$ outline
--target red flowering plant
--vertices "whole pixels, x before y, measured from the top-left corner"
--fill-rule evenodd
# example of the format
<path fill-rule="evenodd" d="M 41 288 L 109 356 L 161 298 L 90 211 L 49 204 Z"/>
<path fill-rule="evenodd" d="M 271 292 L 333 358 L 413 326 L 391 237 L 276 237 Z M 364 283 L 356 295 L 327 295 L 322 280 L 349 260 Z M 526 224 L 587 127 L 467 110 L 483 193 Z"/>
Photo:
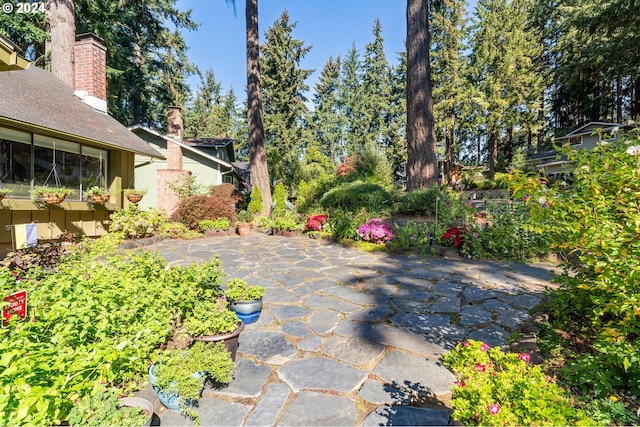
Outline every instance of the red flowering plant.
<path fill-rule="evenodd" d="M 305 231 L 322 231 L 328 219 L 327 215 L 322 214 L 318 215 L 315 215 L 308 217 L 305 227 Z"/>
<path fill-rule="evenodd" d="M 498 347 L 491 347 L 485 343 L 470 340 L 460 344 L 444 356 L 444 364 L 454 372 L 456 381 L 452 388 L 453 396 L 453 418 L 465 425 L 593 425 L 594 421 L 587 416 L 583 410 L 576 408 L 570 396 L 550 377 L 545 374 L 540 367 L 531 364 L 529 355 L 525 353 L 505 353 Z"/>
<path fill-rule="evenodd" d="M 457 249 L 461 249 L 465 241 L 465 234 L 468 232 L 464 226 L 454 226 L 449 228 L 445 231 L 441 237 L 441 241 L 447 246 L 451 246 Z"/>

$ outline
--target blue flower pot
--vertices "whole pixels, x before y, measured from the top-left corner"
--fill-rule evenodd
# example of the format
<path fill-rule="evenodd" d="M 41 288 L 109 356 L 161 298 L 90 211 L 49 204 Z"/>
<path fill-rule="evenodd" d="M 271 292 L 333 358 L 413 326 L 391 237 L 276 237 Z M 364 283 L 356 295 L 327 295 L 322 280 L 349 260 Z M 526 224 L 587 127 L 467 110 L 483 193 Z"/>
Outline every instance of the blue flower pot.
<path fill-rule="evenodd" d="M 174 392 L 175 393 L 166 393 L 157 386 L 157 378 L 155 374 L 156 367 L 155 363 L 150 366 L 149 372 L 149 381 L 152 385 L 161 403 L 167 408 L 171 410 L 180 410 L 179 401 L 179 394 Z M 192 400 L 188 400 L 185 402 L 185 406 L 189 407 L 193 406 L 194 402 Z M 204 372 L 197 372 L 192 375 L 196 378 L 204 376 Z M 203 389 L 204 387 L 204 381 L 203 383 Z"/>
<path fill-rule="evenodd" d="M 232 302 L 230 305 L 230 309 L 235 312 L 239 319 L 246 324 L 250 324 L 254 323 L 258 320 L 261 313 L 263 307 L 262 298 L 258 300 L 252 301 L 244 301 Z"/>

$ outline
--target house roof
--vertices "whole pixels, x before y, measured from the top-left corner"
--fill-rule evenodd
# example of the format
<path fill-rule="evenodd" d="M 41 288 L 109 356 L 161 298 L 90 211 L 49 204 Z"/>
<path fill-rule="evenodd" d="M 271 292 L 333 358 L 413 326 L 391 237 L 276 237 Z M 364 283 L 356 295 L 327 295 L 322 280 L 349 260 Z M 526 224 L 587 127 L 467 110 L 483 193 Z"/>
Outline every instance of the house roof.
<path fill-rule="evenodd" d="M 229 138 L 201 138 L 191 137 L 189 138 L 183 138 L 183 142 L 188 145 L 194 146 L 213 147 L 225 147 L 233 142 L 233 140 Z"/>
<path fill-rule="evenodd" d="M 154 136 L 161 139 L 170 141 L 191 152 L 197 155 L 210 160 L 221 165 L 231 170 L 235 170 L 232 164 L 202 151 L 194 147 L 188 145 L 170 136 L 164 135 L 156 131 L 144 126 L 138 125 L 129 128 L 133 133 L 137 134 L 141 133 L 146 133 Z"/>
<path fill-rule="evenodd" d="M 587 135 L 591 135 L 595 129 L 601 129 L 606 132 L 610 131 L 617 127 L 620 128 L 624 127 L 627 125 L 617 123 L 599 122 L 590 122 L 584 125 L 561 137 L 555 139 L 564 139 L 579 136 Z"/>
<path fill-rule="evenodd" d="M 7 38 L 0 33 L 0 71 L 27 69 L 31 63 L 20 55 L 21 49 Z"/>
<path fill-rule="evenodd" d="M 79 142 L 91 142 L 110 147 L 163 159 L 162 155 L 116 120 L 107 114 L 97 111 L 75 96 L 73 90 L 49 72 L 34 66 L 24 70 L 6 71 L 0 72 L 0 121 L 25 129 Z"/>

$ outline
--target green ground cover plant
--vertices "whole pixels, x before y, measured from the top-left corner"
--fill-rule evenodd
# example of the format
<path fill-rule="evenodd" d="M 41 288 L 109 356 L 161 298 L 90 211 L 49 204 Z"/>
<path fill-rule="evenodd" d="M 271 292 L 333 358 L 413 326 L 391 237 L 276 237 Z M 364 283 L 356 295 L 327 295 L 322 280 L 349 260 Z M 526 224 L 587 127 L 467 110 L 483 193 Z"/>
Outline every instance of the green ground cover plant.
<path fill-rule="evenodd" d="M 444 356 L 444 363 L 454 371 L 457 380 L 453 388 L 453 418 L 467 425 L 595 425 L 595 421 L 576 405 L 571 396 L 556 383 L 554 379 L 546 375 L 539 366 L 530 364 L 528 354 L 505 353 L 498 347 L 491 348 L 483 342 L 470 340 L 460 344 Z"/>
<path fill-rule="evenodd" d="M 111 213 L 111 223 L 109 228 L 110 232 L 122 232 L 124 239 L 138 239 L 153 236 L 162 225 L 167 222 L 167 218 L 154 208 L 144 211 L 139 209 L 138 204 L 130 204 L 127 208 Z"/>
<path fill-rule="evenodd" d="M 5 295 L 21 288 L 28 292 L 29 304 L 28 318 L 21 322 L 12 319 L 8 327 L 0 329 L 0 425 L 61 425 L 67 420 L 74 401 L 92 392 L 96 384 L 124 391 L 136 388 L 139 381 L 146 377 L 150 356 L 156 348 L 164 344 L 174 329 L 193 308 L 197 300 L 220 294 L 219 279 L 222 273 L 217 262 L 181 267 L 169 267 L 159 255 L 145 252 L 109 257 L 86 246 L 60 263 L 55 271 L 44 274 L 37 269 L 18 273 L 0 268 L 0 294 Z"/>

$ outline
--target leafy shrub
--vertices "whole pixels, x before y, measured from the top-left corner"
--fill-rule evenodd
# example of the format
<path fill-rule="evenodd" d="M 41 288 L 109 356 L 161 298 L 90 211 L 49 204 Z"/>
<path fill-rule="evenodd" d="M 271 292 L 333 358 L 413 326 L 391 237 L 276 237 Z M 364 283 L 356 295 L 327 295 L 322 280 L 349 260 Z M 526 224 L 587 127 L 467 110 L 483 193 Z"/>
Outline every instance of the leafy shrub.
<path fill-rule="evenodd" d="M 202 230 L 228 230 L 230 227 L 230 222 L 228 218 L 222 217 L 214 220 L 203 220 L 199 222 L 199 228 Z"/>
<path fill-rule="evenodd" d="M 462 248 L 465 242 L 465 236 L 467 232 L 465 227 L 454 226 L 447 229 L 441 237 L 442 243 L 448 246 L 460 249 Z"/>
<path fill-rule="evenodd" d="M 24 271 L 36 268 L 43 270 L 45 272 L 51 272 L 58 266 L 63 259 L 69 255 L 69 249 L 63 244 L 68 243 L 76 243 L 77 237 L 71 233 L 65 233 L 59 237 L 56 241 L 48 242 L 39 242 L 36 246 L 23 249 L 19 249 L 9 255 L 8 259 L 12 268 Z"/>
<path fill-rule="evenodd" d="M 264 296 L 266 291 L 264 287 L 260 286 L 253 286 L 248 284 L 245 280 L 239 279 L 231 279 L 226 284 L 225 296 L 231 301 L 237 302 L 240 301 L 254 301 L 258 300 Z"/>
<path fill-rule="evenodd" d="M 414 221 L 408 221 L 405 225 L 401 226 L 396 225 L 396 235 L 392 241 L 388 242 L 388 249 L 393 252 L 400 252 L 411 251 L 414 249 L 419 249 L 422 254 L 426 255 L 427 251 L 434 241 L 434 224 L 419 223 Z"/>
<path fill-rule="evenodd" d="M 166 222 L 159 227 L 158 231 L 158 235 L 166 237 L 184 239 L 193 239 L 200 238 L 202 235 L 193 230 L 191 230 L 185 225 L 179 222 Z"/>
<path fill-rule="evenodd" d="M 529 354 L 504 353 L 499 347 L 492 348 L 481 342 L 471 340 L 460 344 L 444 356 L 444 364 L 452 369 L 456 376 L 457 381 L 452 388 L 453 396 L 453 417 L 466 425 L 594 425 L 594 421 L 580 409 L 575 408 L 570 396 L 551 378 L 546 375 L 539 366 L 529 365 Z"/>
<path fill-rule="evenodd" d="M 283 209 L 287 209 L 286 203 L 286 191 L 282 182 L 279 182 L 275 187 L 273 196 L 274 204 L 273 208 L 276 210 Z"/>
<path fill-rule="evenodd" d="M 369 183 L 361 181 L 355 181 L 340 185 L 330 190 L 321 197 L 320 204 L 326 210 L 344 209 L 356 212 L 363 209 L 375 216 L 382 216 L 389 211 L 393 203 L 393 198 L 391 194 L 379 185 Z"/>
<path fill-rule="evenodd" d="M 251 192 L 250 197 L 250 201 L 248 205 L 247 210 L 255 215 L 261 214 L 263 210 L 263 199 L 259 187 L 256 185 L 254 185 Z"/>
<path fill-rule="evenodd" d="M 18 287 L 27 291 L 29 299 L 29 318 L 23 322 L 11 322 L 7 328 L 0 328 L 0 390 L 0 425 L 64 425 L 75 400 L 93 392 L 95 386 L 114 387 L 124 392 L 146 377 L 149 359 L 154 350 L 166 342 L 173 330 L 200 299 L 209 299 L 221 294 L 219 282 L 222 274 L 217 261 L 184 267 L 170 267 L 159 255 L 146 252 L 137 252 L 125 257 L 99 257 L 87 253 L 65 259 L 55 271 L 36 280 L 28 274 L 17 283 L 8 269 L 0 268 L 0 294 L 6 295 Z"/>
<path fill-rule="evenodd" d="M 122 232 L 125 239 L 137 239 L 152 236 L 156 233 L 159 227 L 167 221 L 166 217 L 154 208 L 144 211 L 140 210 L 137 204 L 130 204 L 127 208 L 111 213 L 111 223 L 109 229 L 110 232 Z"/>
<path fill-rule="evenodd" d="M 428 188 L 417 189 L 403 194 L 396 209 L 398 213 L 413 215 L 418 215 L 434 217 L 436 213 L 436 197 L 438 200 L 438 213 L 439 221 L 445 222 L 456 221 L 464 221 L 471 213 L 473 209 L 465 204 L 460 193 L 448 190 L 445 186 L 435 186 Z"/>
<path fill-rule="evenodd" d="M 296 213 L 291 210 L 287 208 L 283 209 L 274 208 L 272 211 L 268 221 L 266 221 L 266 225 L 270 228 L 274 230 L 281 231 L 290 231 L 299 230 L 300 228 L 299 220 Z"/>
<path fill-rule="evenodd" d="M 228 201 L 215 196 L 200 195 L 186 198 L 180 201 L 175 211 L 171 216 L 171 220 L 183 223 L 191 229 L 196 229 L 200 221 L 207 219 L 212 219 L 224 217 L 231 221 L 235 221 L 235 209 Z"/>
<path fill-rule="evenodd" d="M 592 389 L 602 396 L 615 387 L 626 387 L 636 396 L 640 391 L 640 341 L 637 336 L 640 329 L 640 317 L 631 313 L 640 313 L 640 294 L 637 289 L 640 278 L 640 247 L 638 239 L 640 181 L 638 176 L 640 169 L 640 136 L 637 130 L 602 143 L 592 150 L 565 150 L 568 159 L 575 167 L 571 186 L 562 182 L 543 184 L 540 176 L 515 173 L 511 176 L 516 197 L 526 199 L 533 221 L 531 229 L 546 235 L 552 239 L 552 248 L 568 255 L 564 262 L 568 272 L 557 280 L 562 286 L 558 292 L 568 303 L 567 309 L 557 312 L 552 322 L 576 322 L 589 330 L 584 338 L 591 351 L 577 356 L 571 369 L 574 373 L 573 379 L 586 389 Z"/>
<path fill-rule="evenodd" d="M 338 240 L 338 241 L 346 239 L 358 239 L 357 229 L 360 225 L 370 219 L 372 215 L 363 209 L 354 213 L 341 208 L 337 210 L 334 210 L 329 218 L 328 223 L 333 234 L 334 239 Z"/>
<path fill-rule="evenodd" d="M 356 154 L 345 158 L 344 163 L 338 166 L 336 173 L 340 181 L 344 182 L 359 181 L 364 181 L 369 183 L 378 185 L 386 189 L 391 189 L 393 185 L 392 174 L 392 167 L 386 155 L 379 150 L 373 143 L 367 142 L 362 147 L 360 151 Z"/>
<path fill-rule="evenodd" d="M 219 185 L 215 185 L 210 188 L 209 195 L 221 199 L 225 203 L 229 205 L 233 205 L 243 200 L 244 197 L 240 191 L 236 189 L 234 185 L 229 183 L 224 183 Z"/>
<path fill-rule="evenodd" d="M 394 238 L 396 231 L 394 225 L 387 220 L 374 218 L 360 225 L 356 231 L 358 235 L 362 240 L 376 243 L 380 243 L 390 241 Z"/>
<path fill-rule="evenodd" d="M 486 226 L 480 226 L 471 222 L 464 238 L 467 244 L 462 250 L 478 259 L 500 259 L 527 260 L 537 256 L 544 256 L 548 254 L 550 242 L 547 236 L 537 233 L 531 229 L 532 222 L 529 216 L 528 207 L 521 202 L 501 201 L 491 202 L 485 201 L 488 222 Z"/>
<path fill-rule="evenodd" d="M 75 404 L 69 415 L 69 424 L 75 426 L 101 426 L 110 425 L 126 427 L 130 426 L 133 427 L 143 425 L 147 420 L 149 416 L 142 411 L 140 407 L 133 407 L 121 406 L 120 402 L 114 390 L 98 391 L 91 395 L 86 395 Z"/>

